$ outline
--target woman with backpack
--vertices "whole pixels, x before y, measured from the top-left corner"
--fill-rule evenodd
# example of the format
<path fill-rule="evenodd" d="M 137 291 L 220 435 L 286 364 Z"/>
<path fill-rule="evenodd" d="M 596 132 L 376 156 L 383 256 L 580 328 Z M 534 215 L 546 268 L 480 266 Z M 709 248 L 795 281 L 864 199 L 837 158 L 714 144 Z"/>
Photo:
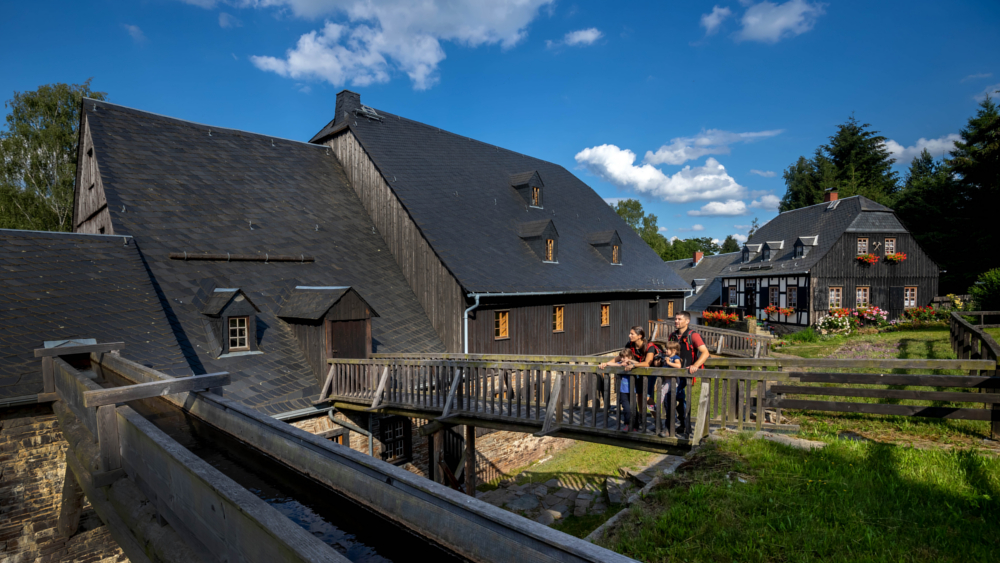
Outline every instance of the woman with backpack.
<path fill-rule="evenodd" d="M 658 349 L 655 345 L 651 346 L 646 342 L 645 331 L 641 326 L 635 326 L 630 329 L 629 336 L 629 342 L 625 345 L 622 356 L 632 356 L 620 364 L 613 362 L 600 364 L 599 368 L 603 369 L 609 365 L 622 365 L 625 372 L 630 370 L 634 367 L 649 367 L 651 364 Z M 630 399 L 632 387 L 632 377 L 623 374 L 618 393 L 618 402 L 625 424 L 625 432 L 631 429 L 633 415 L 637 412 L 638 405 L 632 405 Z"/>

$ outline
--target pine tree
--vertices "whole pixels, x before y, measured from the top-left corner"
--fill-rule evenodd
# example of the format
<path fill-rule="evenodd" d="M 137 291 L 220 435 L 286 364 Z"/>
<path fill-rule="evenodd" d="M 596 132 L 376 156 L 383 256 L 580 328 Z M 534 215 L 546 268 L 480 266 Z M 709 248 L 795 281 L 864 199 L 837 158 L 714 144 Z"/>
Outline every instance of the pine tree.
<path fill-rule="evenodd" d="M 740 245 L 736 240 L 733 235 L 728 235 L 724 241 L 721 247 L 721 253 L 727 253 L 738 252 L 740 249 Z"/>
<path fill-rule="evenodd" d="M 855 195 L 863 195 L 877 201 L 885 201 L 899 190 L 897 174 L 891 168 L 895 161 L 885 146 L 886 138 L 869 129 L 871 125 L 867 123 L 859 123 L 852 114 L 847 122 L 839 126 L 836 134 L 830 137 L 830 143 L 820 148 L 837 170 L 838 188 L 844 197 Z"/>

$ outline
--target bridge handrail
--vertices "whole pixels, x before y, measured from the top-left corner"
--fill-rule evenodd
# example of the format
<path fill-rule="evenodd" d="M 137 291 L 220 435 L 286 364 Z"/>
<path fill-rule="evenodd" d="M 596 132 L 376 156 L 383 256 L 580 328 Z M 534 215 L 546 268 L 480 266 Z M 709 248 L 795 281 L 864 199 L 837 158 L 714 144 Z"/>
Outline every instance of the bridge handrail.
<path fill-rule="evenodd" d="M 701 335 L 707 347 L 713 352 L 740 356 L 757 358 L 769 355 L 770 343 L 774 338 L 769 335 L 760 335 L 702 325 L 694 325 L 690 327 Z M 665 340 L 667 336 L 675 330 L 676 326 L 673 320 L 650 320 L 648 333 L 653 340 Z"/>
<path fill-rule="evenodd" d="M 957 312 L 953 311 L 949 316 L 949 330 L 950 342 L 957 357 L 961 359 L 982 360 L 993 362 L 993 366 L 981 368 L 980 374 L 998 375 L 997 363 L 1000 358 L 1000 346 L 992 336 L 983 330 L 984 326 L 982 322 L 985 315 L 994 314 L 1000 315 L 1000 311 L 987 311 Z M 991 427 L 991 434 L 994 439 L 1000 438 L 1000 404 L 993 403 L 993 417 Z M 974 325 L 965 320 L 962 316 L 970 314 L 980 314 L 980 325 Z M 982 391 L 994 393 L 1000 392 L 1000 384 L 987 388 Z"/>

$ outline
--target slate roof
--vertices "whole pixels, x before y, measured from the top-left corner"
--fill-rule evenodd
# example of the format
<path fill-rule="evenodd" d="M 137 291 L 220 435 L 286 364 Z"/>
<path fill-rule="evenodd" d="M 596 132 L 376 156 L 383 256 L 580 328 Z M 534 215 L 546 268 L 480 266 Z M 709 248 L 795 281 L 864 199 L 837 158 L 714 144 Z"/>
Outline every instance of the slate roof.
<path fill-rule="evenodd" d="M 339 287 L 320 290 L 314 289 L 307 290 L 296 288 L 288 298 L 284 300 L 277 316 L 281 318 L 288 318 L 317 320 L 323 317 L 340 298 L 352 288 L 349 287 Z M 379 316 L 373 312 L 373 317 Z"/>
<path fill-rule="evenodd" d="M 736 252 L 708 256 L 704 256 L 700 262 L 695 266 L 691 258 L 666 262 L 682 279 L 688 283 L 688 288 L 692 289 L 692 283 L 696 279 L 703 279 L 707 281 L 699 291 L 687 299 L 687 310 L 697 312 L 701 312 L 721 298 L 721 281 L 720 272 L 732 263 L 734 259 L 738 260 L 742 253 Z"/>
<path fill-rule="evenodd" d="M 346 126 L 352 131 L 441 260 L 467 292 L 537 292 L 556 291 L 579 292 L 660 291 L 685 289 L 685 285 L 596 192 L 561 166 L 455 134 L 377 109 L 382 121 L 366 119 L 353 113 L 360 102 L 359 95 L 346 91 L 338 95 L 336 117 L 311 140 L 320 143 Z M 559 234 L 559 264 L 544 263 L 519 236 L 520 224 L 551 219 Z M 613 265 L 588 243 L 592 233 L 616 229 L 622 240 L 621 265 Z M 511 184 L 530 172 L 537 172 L 543 181 L 543 209 L 529 207 Z"/>
<path fill-rule="evenodd" d="M 124 342 L 123 357 L 174 375 L 190 375 L 191 371 L 181 352 L 134 241 L 128 237 L 10 230 L 0 230 L 0 398 L 10 398 L 43 392 L 40 359 L 34 357 L 32 350 L 43 347 L 44 341 L 93 338 L 100 342 Z"/>
<path fill-rule="evenodd" d="M 352 188 L 335 156 L 324 147 L 223 128 L 211 127 L 87 99 L 84 104 L 115 234 L 132 234 L 146 262 L 184 356 L 195 373 L 230 371 L 234 383 L 225 389 L 226 396 L 270 414 L 307 407 L 318 392 L 318 383 L 288 324 L 276 316 L 277 312 L 296 286 L 352 286 L 382 317 L 372 319 L 372 340 L 378 352 L 443 352 L 445 348 Z M 212 340 L 206 333 L 202 310 L 216 288 L 241 288 L 259 309 L 257 333 L 262 354 L 213 359 Z M 229 262 L 170 260 L 169 252 L 314 256 L 315 262 Z"/>

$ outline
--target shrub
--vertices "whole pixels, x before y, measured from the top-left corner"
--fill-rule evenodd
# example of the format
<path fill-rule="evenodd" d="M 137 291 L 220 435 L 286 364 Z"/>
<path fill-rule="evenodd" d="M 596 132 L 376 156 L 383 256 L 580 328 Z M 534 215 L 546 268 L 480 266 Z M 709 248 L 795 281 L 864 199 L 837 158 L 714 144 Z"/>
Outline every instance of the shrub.
<path fill-rule="evenodd" d="M 820 339 L 813 327 L 809 327 L 804 330 L 790 334 L 786 338 L 786 340 L 796 342 L 811 343 L 818 342 Z"/>
<path fill-rule="evenodd" d="M 949 312 L 929 306 L 922 306 L 904 310 L 903 318 L 913 321 L 927 322 L 934 321 L 943 321 L 947 320 L 949 316 Z"/>
<path fill-rule="evenodd" d="M 996 311 L 1000 310 L 1000 268 L 995 268 L 981 274 L 977 281 L 969 290 L 978 310 L 985 311 Z"/>
<path fill-rule="evenodd" d="M 829 334 L 850 334 L 852 326 L 852 316 L 838 316 L 828 315 L 820 318 L 815 326 L 819 329 L 820 334 L 826 335 Z"/>

